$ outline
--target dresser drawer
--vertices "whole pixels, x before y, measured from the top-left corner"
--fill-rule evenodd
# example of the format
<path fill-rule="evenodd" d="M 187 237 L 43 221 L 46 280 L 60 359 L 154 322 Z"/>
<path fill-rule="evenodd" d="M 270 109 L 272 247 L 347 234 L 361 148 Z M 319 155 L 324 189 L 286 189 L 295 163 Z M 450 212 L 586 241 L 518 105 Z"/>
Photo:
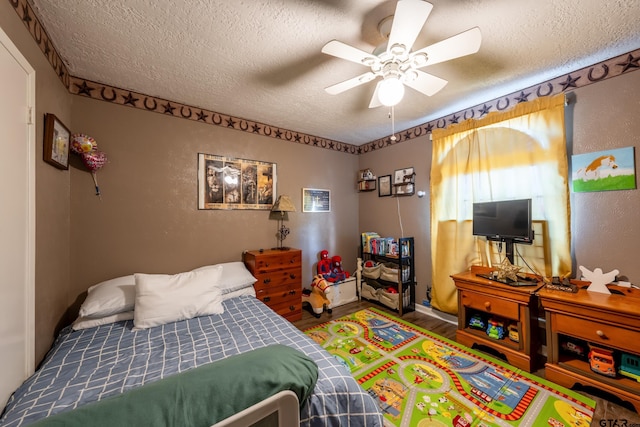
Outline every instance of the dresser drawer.
<path fill-rule="evenodd" d="M 286 285 L 294 285 L 300 288 L 301 286 L 301 267 L 294 267 L 296 268 L 291 268 L 276 270 L 269 272 L 263 272 L 254 275 L 257 280 L 254 285 L 255 290 L 268 288 L 273 286 Z"/>
<path fill-rule="evenodd" d="M 640 354 L 640 341 L 636 332 L 616 326 L 580 318 L 569 315 L 554 313 L 552 321 L 556 331 L 560 333 L 581 338 L 593 344 L 600 344 L 604 346 L 611 346 L 620 348 L 624 348 L 630 352 Z"/>
<path fill-rule="evenodd" d="M 267 272 L 276 269 L 287 268 L 297 266 L 301 266 L 301 251 L 286 251 L 282 252 L 278 252 L 266 254 L 255 258 L 255 271 L 259 273 L 262 272 Z"/>
<path fill-rule="evenodd" d="M 269 305 L 275 305 L 287 301 L 301 301 L 301 287 L 297 284 L 291 283 L 289 284 L 284 284 L 276 286 L 265 287 L 260 289 L 256 288 L 256 298 Z"/>
<path fill-rule="evenodd" d="M 296 321 L 301 319 L 302 315 L 302 303 L 300 299 L 294 301 L 289 301 L 277 304 L 269 305 L 270 308 L 278 314 L 284 317 L 291 322 Z"/>
<path fill-rule="evenodd" d="M 475 293 L 470 291 L 462 290 L 460 296 L 461 304 L 465 307 L 486 312 L 492 314 L 515 320 L 519 320 L 519 304 L 516 302 L 493 297 L 485 294 Z"/>

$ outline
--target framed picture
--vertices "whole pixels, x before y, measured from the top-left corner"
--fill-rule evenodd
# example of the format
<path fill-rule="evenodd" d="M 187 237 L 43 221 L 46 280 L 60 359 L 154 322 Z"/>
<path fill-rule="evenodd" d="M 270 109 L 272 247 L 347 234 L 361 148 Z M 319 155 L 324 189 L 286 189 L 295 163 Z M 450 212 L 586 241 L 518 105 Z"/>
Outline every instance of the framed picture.
<path fill-rule="evenodd" d="M 635 164 L 635 157 L 634 146 L 620 148 L 583 154 L 577 154 L 572 156 L 572 179 L 574 192 L 587 192 L 617 190 L 627 190 L 636 188 Z"/>
<path fill-rule="evenodd" d="M 302 188 L 303 193 L 302 196 L 303 212 L 331 212 L 330 199 L 330 190 L 320 189 Z"/>
<path fill-rule="evenodd" d="M 48 163 L 60 169 L 67 170 L 69 163 L 70 131 L 54 114 L 48 113 L 45 117 L 44 146 L 43 155 L 43 160 Z"/>
<path fill-rule="evenodd" d="M 415 178 L 414 167 L 400 169 L 395 171 L 393 179 L 393 185 L 404 185 L 410 183 L 414 183 Z"/>
<path fill-rule="evenodd" d="M 198 209 L 204 210 L 217 209 L 236 210 L 240 209 L 249 210 L 270 210 L 276 198 L 276 164 L 252 160 L 232 158 L 209 154 L 198 153 Z"/>
<path fill-rule="evenodd" d="M 379 197 L 391 196 L 392 195 L 391 184 L 391 175 L 383 175 L 385 176 L 380 176 L 378 179 L 378 193 Z"/>

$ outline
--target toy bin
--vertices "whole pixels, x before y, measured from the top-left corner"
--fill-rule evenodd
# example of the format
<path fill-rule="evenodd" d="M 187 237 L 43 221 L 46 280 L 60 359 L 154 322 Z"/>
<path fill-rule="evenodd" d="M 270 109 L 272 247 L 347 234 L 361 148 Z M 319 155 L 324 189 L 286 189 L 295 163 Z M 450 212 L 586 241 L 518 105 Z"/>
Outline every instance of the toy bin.
<path fill-rule="evenodd" d="M 356 284 L 356 277 L 350 277 L 342 281 L 333 283 L 331 285 L 332 292 L 328 292 L 328 297 L 331 301 L 332 307 L 334 308 L 338 306 L 346 304 L 352 302 L 357 301 Z"/>

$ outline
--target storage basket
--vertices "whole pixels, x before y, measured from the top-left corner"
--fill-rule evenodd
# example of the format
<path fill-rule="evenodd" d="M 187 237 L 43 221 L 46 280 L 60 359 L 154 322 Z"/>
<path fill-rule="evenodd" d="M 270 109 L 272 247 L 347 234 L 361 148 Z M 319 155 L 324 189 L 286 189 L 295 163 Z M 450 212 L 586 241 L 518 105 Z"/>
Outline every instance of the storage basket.
<path fill-rule="evenodd" d="M 381 303 L 390 308 L 397 309 L 399 305 L 399 293 L 392 293 L 388 292 L 384 289 L 380 289 L 378 292 L 378 299 Z"/>
<path fill-rule="evenodd" d="M 371 300 L 378 301 L 379 299 L 378 294 L 378 290 L 365 282 L 364 282 L 362 283 L 361 284 L 361 293 L 362 293 L 361 297 Z"/>
<path fill-rule="evenodd" d="M 398 269 L 383 264 L 381 270 L 380 275 L 380 279 L 391 282 L 398 283 Z"/>
<path fill-rule="evenodd" d="M 366 278 L 374 279 L 378 279 L 380 277 L 382 265 L 381 263 L 380 263 L 373 266 L 363 266 L 362 276 Z"/>

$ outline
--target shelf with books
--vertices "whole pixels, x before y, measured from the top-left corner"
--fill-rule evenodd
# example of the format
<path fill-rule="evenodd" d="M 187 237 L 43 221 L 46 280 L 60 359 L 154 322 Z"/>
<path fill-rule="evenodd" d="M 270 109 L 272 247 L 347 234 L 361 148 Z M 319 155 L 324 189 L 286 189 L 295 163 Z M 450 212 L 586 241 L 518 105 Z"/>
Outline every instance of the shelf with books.
<path fill-rule="evenodd" d="M 413 237 L 396 238 L 381 237 L 376 233 L 362 233 L 361 258 L 363 273 L 359 288 L 361 296 L 369 300 L 376 301 L 397 311 L 401 316 L 406 312 L 415 311 L 415 278 L 414 241 Z"/>

